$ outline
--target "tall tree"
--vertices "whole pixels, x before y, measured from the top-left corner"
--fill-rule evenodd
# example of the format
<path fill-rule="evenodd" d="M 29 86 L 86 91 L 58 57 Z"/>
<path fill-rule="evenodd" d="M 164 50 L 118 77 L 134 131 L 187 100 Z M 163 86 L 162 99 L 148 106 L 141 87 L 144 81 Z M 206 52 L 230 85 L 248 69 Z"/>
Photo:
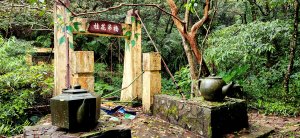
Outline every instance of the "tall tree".
<path fill-rule="evenodd" d="M 289 91 L 289 81 L 291 74 L 293 70 L 295 55 L 297 45 L 298 33 L 298 25 L 299 21 L 298 17 L 299 13 L 299 0 L 294 0 L 294 28 L 292 38 L 290 45 L 290 49 L 289 62 L 286 75 L 285 76 L 284 84 L 285 92 L 288 93 Z"/>
<path fill-rule="evenodd" d="M 174 23 L 181 35 L 184 49 L 187 57 L 190 68 L 190 73 L 192 81 L 192 91 L 196 92 L 196 96 L 198 96 L 201 94 L 197 93 L 198 88 L 196 84 L 196 80 L 198 79 L 199 72 L 200 73 L 205 76 L 209 75 L 209 71 L 203 59 L 202 54 L 198 46 L 197 38 L 199 29 L 209 17 L 210 1 L 211 0 L 205 0 L 205 3 L 203 15 L 201 19 L 200 19 L 196 22 L 194 24 L 190 23 L 190 9 L 186 8 L 183 22 L 178 20 L 174 17 L 172 17 Z M 179 14 L 178 12 L 179 10 L 176 5 L 174 1 L 175 0 L 167 0 L 167 2 L 170 7 L 173 16 L 177 16 L 179 19 Z M 200 65 L 201 71 L 198 70 L 197 65 Z M 189 4 L 191 0 L 187 0 L 187 4 Z M 188 26 L 190 25 L 191 27 Z"/>

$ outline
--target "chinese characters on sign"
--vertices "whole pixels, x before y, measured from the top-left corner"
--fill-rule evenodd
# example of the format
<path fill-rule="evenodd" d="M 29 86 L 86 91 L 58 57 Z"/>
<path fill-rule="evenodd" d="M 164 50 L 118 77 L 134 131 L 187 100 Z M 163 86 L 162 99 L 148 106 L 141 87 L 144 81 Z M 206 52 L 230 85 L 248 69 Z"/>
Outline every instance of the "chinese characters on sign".
<path fill-rule="evenodd" d="M 99 33 L 106 34 L 119 35 L 123 35 L 122 31 L 122 27 L 121 24 L 105 21 L 90 21 L 88 31 L 91 33 Z"/>

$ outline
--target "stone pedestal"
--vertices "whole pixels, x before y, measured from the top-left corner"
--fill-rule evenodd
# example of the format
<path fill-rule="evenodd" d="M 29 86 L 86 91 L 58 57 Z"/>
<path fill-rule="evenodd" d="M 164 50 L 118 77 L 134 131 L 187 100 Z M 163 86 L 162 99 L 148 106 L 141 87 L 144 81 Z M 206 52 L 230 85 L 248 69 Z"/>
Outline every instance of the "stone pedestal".
<path fill-rule="evenodd" d="M 161 72 L 160 74 L 161 66 L 161 57 L 159 53 L 157 52 L 153 52 L 149 53 L 143 53 L 143 68 L 144 72 L 143 77 L 143 89 L 142 96 L 143 112 L 146 113 L 150 113 L 150 109 L 153 104 L 153 97 L 156 93 L 157 94 L 161 93 Z"/>
<path fill-rule="evenodd" d="M 206 101 L 201 97 L 197 97 L 193 99 L 189 100 L 182 100 L 178 97 L 171 96 L 165 95 L 155 95 L 154 98 L 153 110 L 153 114 L 173 124 L 175 124 L 187 129 L 195 132 L 199 134 L 204 137 L 219 137 L 224 134 L 240 130 L 240 129 L 248 127 L 248 123 L 247 108 L 246 102 L 243 100 L 231 98 L 227 98 L 222 102 L 212 102 Z"/>

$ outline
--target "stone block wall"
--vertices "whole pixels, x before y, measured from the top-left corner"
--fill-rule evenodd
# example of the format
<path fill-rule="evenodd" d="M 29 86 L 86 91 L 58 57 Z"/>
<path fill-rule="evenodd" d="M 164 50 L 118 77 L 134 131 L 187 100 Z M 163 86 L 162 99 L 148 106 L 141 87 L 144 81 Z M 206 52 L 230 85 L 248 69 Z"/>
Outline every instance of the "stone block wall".
<path fill-rule="evenodd" d="M 227 98 L 222 102 L 214 102 L 204 101 L 202 97 L 198 97 L 193 99 L 187 100 L 183 100 L 178 97 L 171 96 L 165 95 L 155 95 L 154 98 L 153 110 L 153 114 L 173 124 L 175 124 L 192 131 L 195 132 L 204 137 L 219 137 L 224 134 L 242 129 L 248 127 L 248 123 L 247 108 L 246 102 L 243 100 L 231 98 Z"/>

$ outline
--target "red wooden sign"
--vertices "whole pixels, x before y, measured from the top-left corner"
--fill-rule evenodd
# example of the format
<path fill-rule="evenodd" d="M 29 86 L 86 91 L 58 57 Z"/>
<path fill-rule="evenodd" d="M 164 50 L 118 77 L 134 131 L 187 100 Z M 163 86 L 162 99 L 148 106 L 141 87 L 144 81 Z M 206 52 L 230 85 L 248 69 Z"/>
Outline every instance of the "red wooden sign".
<path fill-rule="evenodd" d="M 91 21 L 90 20 L 89 25 L 88 31 L 91 33 L 97 33 L 106 34 L 119 35 L 123 35 L 122 30 L 122 25 L 118 23 L 108 22 L 110 21 Z"/>

